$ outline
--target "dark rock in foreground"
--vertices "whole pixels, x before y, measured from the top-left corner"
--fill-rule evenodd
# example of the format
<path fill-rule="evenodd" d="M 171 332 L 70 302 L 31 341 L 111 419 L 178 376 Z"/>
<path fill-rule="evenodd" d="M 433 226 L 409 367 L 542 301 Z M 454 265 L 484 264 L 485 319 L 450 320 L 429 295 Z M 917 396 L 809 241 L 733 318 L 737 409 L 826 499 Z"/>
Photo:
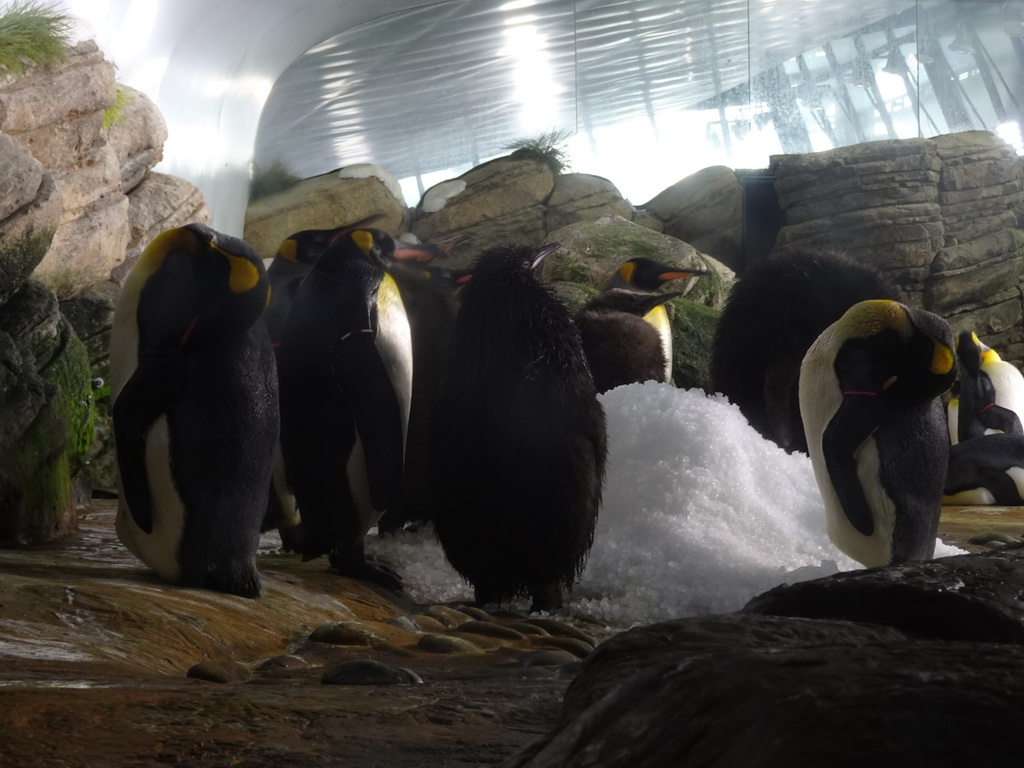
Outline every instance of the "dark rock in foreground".
<path fill-rule="evenodd" d="M 853 572 L 774 589 L 754 599 L 738 614 L 677 620 L 631 630 L 606 641 L 588 658 L 568 690 L 562 716 L 552 732 L 502 765 L 506 768 L 619 768 L 742 766 L 749 768 L 820 766 L 839 768 L 872 765 L 908 768 L 963 765 L 1020 766 L 1020 747 L 1011 735 L 1024 710 L 1024 614 L 1024 547 L 1010 547 L 993 552 Z"/>

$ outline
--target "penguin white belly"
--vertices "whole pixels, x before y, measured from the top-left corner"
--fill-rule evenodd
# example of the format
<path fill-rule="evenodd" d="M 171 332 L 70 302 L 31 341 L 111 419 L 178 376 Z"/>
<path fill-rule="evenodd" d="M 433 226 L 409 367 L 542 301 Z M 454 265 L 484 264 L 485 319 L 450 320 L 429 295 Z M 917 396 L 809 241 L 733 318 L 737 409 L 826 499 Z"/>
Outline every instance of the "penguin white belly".
<path fill-rule="evenodd" d="M 1005 361 L 999 361 L 995 363 L 983 365 L 982 370 L 989 375 L 996 394 L 995 401 L 997 405 L 1013 410 L 1024 425 L 1024 375 L 1013 365 Z"/>
<path fill-rule="evenodd" d="M 403 431 L 403 446 L 407 427 L 410 408 L 413 371 L 411 333 L 408 319 L 396 285 L 389 275 L 384 276 L 378 294 L 378 327 L 375 339 L 376 347 L 395 390 L 396 396 L 401 407 Z"/>
<path fill-rule="evenodd" d="M 671 327 L 667 311 L 663 305 L 659 305 L 645 315 L 644 319 L 653 326 L 658 333 L 665 356 L 665 382 L 670 383 L 672 379 L 672 360 L 673 352 Z"/>
<path fill-rule="evenodd" d="M 153 424 L 146 436 L 146 468 L 152 497 L 153 529 L 151 533 L 145 533 L 135 522 L 127 506 L 122 492 L 116 520 L 116 530 L 118 537 L 125 547 L 166 581 L 173 583 L 178 581 L 180 574 L 178 555 L 182 537 L 185 517 L 184 505 L 178 494 L 171 475 L 169 443 L 169 434 L 166 415 L 161 415 Z"/>

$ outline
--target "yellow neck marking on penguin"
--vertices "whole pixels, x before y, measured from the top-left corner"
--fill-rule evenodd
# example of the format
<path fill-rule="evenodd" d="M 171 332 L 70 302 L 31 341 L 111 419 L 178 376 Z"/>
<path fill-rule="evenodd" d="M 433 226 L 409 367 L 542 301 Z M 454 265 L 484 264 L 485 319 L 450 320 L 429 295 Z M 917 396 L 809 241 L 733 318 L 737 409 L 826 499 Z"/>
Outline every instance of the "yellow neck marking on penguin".
<path fill-rule="evenodd" d="M 243 257 L 236 256 L 227 252 L 213 244 L 210 245 L 214 250 L 227 258 L 230 266 L 229 287 L 232 292 L 237 294 L 251 290 L 257 286 L 260 280 L 260 273 L 255 264 Z"/>
<path fill-rule="evenodd" d="M 989 365 L 997 362 L 1001 362 L 1001 358 L 997 352 L 993 349 L 987 348 L 982 345 L 983 351 L 981 355 L 982 366 Z"/>
<path fill-rule="evenodd" d="M 642 318 L 661 333 L 666 329 L 670 329 L 670 324 L 667 311 L 664 305 L 658 305 L 646 313 Z"/>
<path fill-rule="evenodd" d="M 266 298 L 264 306 L 264 311 L 269 305 L 271 300 L 272 290 L 271 286 L 268 283 L 267 289 Z"/>
<path fill-rule="evenodd" d="M 179 227 L 164 231 L 151 241 L 140 256 L 133 270 L 147 276 L 159 269 L 167 253 L 174 251 L 191 251 L 195 249 L 197 238 L 195 234 L 183 227 Z"/>
<path fill-rule="evenodd" d="M 365 230 L 358 230 L 351 233 L 351 238 L 367 257 L 369 257 L 373 246 L 373 234 Z"/>
<path fill-rule="evenodd" d="M 633 279 L 636 269 L 636 264 L 630 261 L 621 265 L 619 269 L 619 276 L 626 284 L 633 285 Z"/>
<path fill-rule="evenodd" d="M 905 308 L 897 302 L 890 300 L 867 300 L 859 303 L 849 310 L 841 320 L 846 337 L 864 338 L 873 336 L 887 329 L 894 329 L 904 338 L 909 337 L 912 331 L 909 315 Z"/>
<path fill-rule="evenodd" d="M 298 263 L 297 252 L 297 242 L 293 239 L 288 239 L 282 243 L 278 251 L 278 255 L 292 262 Z"/>
<path fill-rule="evenodd" d="M 384 273 L 378 291 L 377 299 L 378 313 L 386 313 L 391 311 L 396 303 L 401 305 L 400 294 L 397 285 L 389 273 Z"/>
<path fill-rule="evenodd" d="M 933 338 L 933 355 L 931 364 L 929 368 L 930 372 L 937 375 L 944 375 L 949 373 L 955 364 L 955 353 L 945 344 Z"/>

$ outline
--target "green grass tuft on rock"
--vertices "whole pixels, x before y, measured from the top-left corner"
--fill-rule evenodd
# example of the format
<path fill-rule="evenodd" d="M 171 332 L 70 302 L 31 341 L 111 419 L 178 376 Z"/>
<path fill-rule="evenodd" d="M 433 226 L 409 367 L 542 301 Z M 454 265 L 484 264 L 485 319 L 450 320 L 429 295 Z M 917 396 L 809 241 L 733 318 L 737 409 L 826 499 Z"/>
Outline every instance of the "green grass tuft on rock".
<path fill-rule="evenodd" d="M 72 27 L 71 16 L 58 10 L 53 3 L 43 3 L 32 0 L 18 0 L 9 4 L 0 16 L 0 68 L 15 76 L 22 76 L 29 65 L 46 65 L 59 63 L 67 60 L 67 46 Z"/>
<path fill-rule="evenodd" d="M 250 189 L 249 201 L 252 201 L 284 191 L 293 187 L 303 180 L 291 171 L 283 160 L 275 157 L 268 165 L 264 167 L 254 163 Z"/>
<path fill-rule="evenodd" d="M 511 152 L 510 157 L 514 159 L 532 159 L 545 163 L 556 175 L 569 170 L 569 159 L 563 145 L 571 132 L 560 130 L 552 130 L 531 139 L 523 139 L 512 142 L 503 148 Z"/>
<path fill-rule="evenodd" d="M 108 130 L 122 118 L 125 109 L 133 103 L 133 97 L 119 84 L 116 89 L 116 98 L 114 104 L 104 111 L 102 123 L 104 127 Z"/>

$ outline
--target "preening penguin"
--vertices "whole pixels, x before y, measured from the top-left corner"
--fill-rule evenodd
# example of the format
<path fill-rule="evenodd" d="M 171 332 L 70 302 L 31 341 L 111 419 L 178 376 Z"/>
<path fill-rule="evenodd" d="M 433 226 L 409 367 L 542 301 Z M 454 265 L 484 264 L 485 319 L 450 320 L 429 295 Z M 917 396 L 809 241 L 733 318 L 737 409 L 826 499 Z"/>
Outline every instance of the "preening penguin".
<path fill-rule="evenodd" d="M 934 314 L 885 300 L 860 301 L 821 334 L 808 351 L 802 363 L 799 384 L 800 406 L 815 477 L 826 508 L 828 533 L 835 546 L 866 566 L 929 558 L 933 553 L 949 450 L 943 410 L 938 396 L 952 385 L 957 372 L 952 333 L 945 321 Z"/>
<path fill-rule="evenodd" d="M 962 331 L 957 338 L 956 349 L 960 367 L 960 381 L 955 423 L 950 421 L 950 438 L 952 443 L 998 432 L 1009 434 L 1024 434 L 1021 420 L 1024 409 L 1024 377 L 1015 366 L 1002 360 L 996 351 L 983 344 L 975 334 L 969 331 Z"/>
<path fill-rule="evenodd" d="M 120 496 L 116 527 L 121 542 L 164 580 L 185 586 L 202 587 L 256 598 L 261 586 L 254 561 L 265 508 L 279 426 L 277 380 L 269 336 L 259 319 L 268 301 L 269 284 L 262 262 L 250 245 L 197 223 L 161 233 L 143 252 L 124 285 L 115 314 L 111 336 L 111 386 Z"/>
<path fill-rule="evenodd" d="M 713 387 L 738 406 L 755 430 L 788 451 L 807 451 L 798 397 L 801 360 L 820 333 L 857 302 L 872 299 L 897 299 L 896 290 L 876 271 L 837 252 L 796 250 L 774 254 L 750 266 L 734 283 L 720 317 L 714 341 L 711 370 Z"/>
<path fill-rule="evenodd" d="M 534 269 L 558 244 L 537 250 L 528 246 L 499 246 L 483 252 L 474 263 L 471 280 L 464 286 L 441 392 L 433 414 L 432 446 L 436 531 L 450 564 L 473 585 L 477 603 L 502 602 L 524 594 L 532 594 L 534 610 L 548 610 L 561 605 L 561 590 L 578 579 L 591 545 L 602 492 L 606 454 L 605 420 L 575 327 L 565 306 L 534 275 Z"/>
<path fill-rule="evenodd" d="M 656 309 L 681 293 L 655 294 L 636 293 L 619 289 L 613 289 L 603 293 L 586 304 L 575 317 L 583 348 L 599 394 L 623 384 L 650 381 L 664 382 L 669 380 L 671 362 L 667 359 L 665 345 L 655 325 L 646 319 Z"/>
<path fill-rule="evenodd" d="M 617 289 L 646 294 L 652 294 L 667 282 L 677 280 L 689 280 L 707 273 L 703 270 L 684 270 L 657 262 L 647 258 L 639 257 L 624 262 L 609 279 L 604 289 L 606 293 Z M 657 331 L 664 352 L 664 377 L 658 381 L 672 382 L 673 355 L 672 336 L 669 316 L 664 306 L 665 301 L 683 294 L 685 290 L 670 296 L 663 301 L 653 304 L 642 317 Z"/>
<path fill-rule="evenodd" d="M 1024 505 L 1024 434 L 992 434 L 960 442 L 951 447 L 944 491 L 943 505 L 987 505 L 1016 506 Z"/>
<path fill-rule="evenodd" d="M 278 354 L 281 395 L 282 448 L 287 475 L 303 518 L 303 559 L 329 554 L 331 564 L 344 575 L 370 580 L 395 589 L 402 587 L 399 578 L 365 561 L 363 540 L 366 533 L 389 505 L 401 482 L 404 446 L 412 388 L 412 356 L 409 323 L 395 283 L 385 270 L 399 244 L 390 236 L 378 230 L 359 229 L 339 235 L 324 251 L 297 292 Z"/>

